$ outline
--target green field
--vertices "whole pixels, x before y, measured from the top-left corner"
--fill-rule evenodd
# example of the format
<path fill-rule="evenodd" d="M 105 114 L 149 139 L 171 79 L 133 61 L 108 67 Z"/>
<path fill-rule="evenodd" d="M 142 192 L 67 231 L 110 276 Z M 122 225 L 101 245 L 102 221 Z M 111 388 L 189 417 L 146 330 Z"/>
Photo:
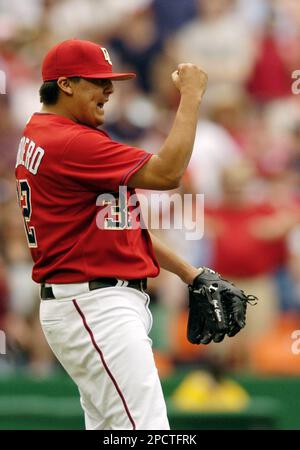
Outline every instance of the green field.
<path fill-rule="evenodd" d="M 163 381 L 163 387 L 167 402 L 171 428 L 184 430 L 193 429 L 300 429 L 300 378 L 290 377 L 277 377 L 267 378 L 247 376 L 235 376 L 234 379 L 247 390 L 251 397 L 248 407 L 241 412 L 233 413 L 223 412 L 225 413 L 203 412 L 199 413 L 183 412 L 174 407 L 170 398 L 173 391 L 184 376 L 184 372 L 179 372 Z M 62 374 L 49 378 L 40 380 L 21 375 L 0 378 L 0 429 L 8 429 L 12 430 L 23 429 L 44 429 L 61 430 L 84 429 L 83 415 L 81 410 L 76 386 L 70 379 Z"/>

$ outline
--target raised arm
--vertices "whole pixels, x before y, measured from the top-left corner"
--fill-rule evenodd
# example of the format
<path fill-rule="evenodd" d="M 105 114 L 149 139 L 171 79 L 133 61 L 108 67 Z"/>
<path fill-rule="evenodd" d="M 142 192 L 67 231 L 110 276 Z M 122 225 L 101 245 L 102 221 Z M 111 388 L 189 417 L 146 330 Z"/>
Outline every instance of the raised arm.
<path fill-rule="evenodd" d="M 207 80 L 207 76 L 198 66 L 191 64 L 180 64 L 177 71 L 172 74 L 173 82 L 180 93 L 181 97 L 177 113 L 171 131 L 157 155 L 153 155 L 147 163 L 131 177 L 128 183 L 129 187 L 162 190 L 174 189 L 178 186 L 190 160 L 193 148 L 198 117 L 201 100 L 206 88 Z"/>

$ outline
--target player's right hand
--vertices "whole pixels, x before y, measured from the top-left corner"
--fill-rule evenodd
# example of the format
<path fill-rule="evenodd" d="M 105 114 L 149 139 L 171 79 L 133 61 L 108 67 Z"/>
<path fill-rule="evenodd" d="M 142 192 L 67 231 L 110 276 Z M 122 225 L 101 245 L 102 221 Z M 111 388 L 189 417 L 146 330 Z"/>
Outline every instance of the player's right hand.
<path fill-rule="evenodd" d="M 180 92 L 181 96 L 186 93 L 197 97 L 201 99 L 206 89 L 207 82 L 208 78 L 206 73 L 199 67 L 197 65 L 189 63 L 179 64 L 177 70 L 172 73 L 172 79 L 176 87 Z"/>

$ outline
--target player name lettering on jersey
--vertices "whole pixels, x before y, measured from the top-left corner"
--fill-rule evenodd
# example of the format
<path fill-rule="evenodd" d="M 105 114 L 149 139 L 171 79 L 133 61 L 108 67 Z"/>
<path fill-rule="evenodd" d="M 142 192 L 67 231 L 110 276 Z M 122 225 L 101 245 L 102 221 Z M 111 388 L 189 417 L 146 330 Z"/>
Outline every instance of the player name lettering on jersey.
<path fill-rule="evenodd" d="M 23 136 L 20 142 L 18 149 L 17 159 L 16 163 L 16 167 L 19 165 L 24 165 L 26 169 L 28 169 L 31 174 L 36 175 L 41 162 L 45 152 L 43 148 L 37 146 L 35 142 L 27 137 Z"/>

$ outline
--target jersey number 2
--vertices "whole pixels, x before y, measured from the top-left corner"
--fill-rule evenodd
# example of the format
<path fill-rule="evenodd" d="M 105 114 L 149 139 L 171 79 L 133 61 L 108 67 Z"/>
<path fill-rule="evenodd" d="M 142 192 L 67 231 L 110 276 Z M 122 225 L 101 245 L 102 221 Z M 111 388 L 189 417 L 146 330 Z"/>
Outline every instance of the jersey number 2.
<path fill-rule="evenodd" d="M 38 246 L 37 243 L 35 228 L 32 226 L 28 226 L 31 218 L 32 209 L 31 204 L 31 190 L 29 184 L 27 180 L 17 180 L 17 192 L 20 208 L 21 206 L 23 216 L 25 229 L 27 238 L 28 244 L 30 248 L 35 248 Z"/>

